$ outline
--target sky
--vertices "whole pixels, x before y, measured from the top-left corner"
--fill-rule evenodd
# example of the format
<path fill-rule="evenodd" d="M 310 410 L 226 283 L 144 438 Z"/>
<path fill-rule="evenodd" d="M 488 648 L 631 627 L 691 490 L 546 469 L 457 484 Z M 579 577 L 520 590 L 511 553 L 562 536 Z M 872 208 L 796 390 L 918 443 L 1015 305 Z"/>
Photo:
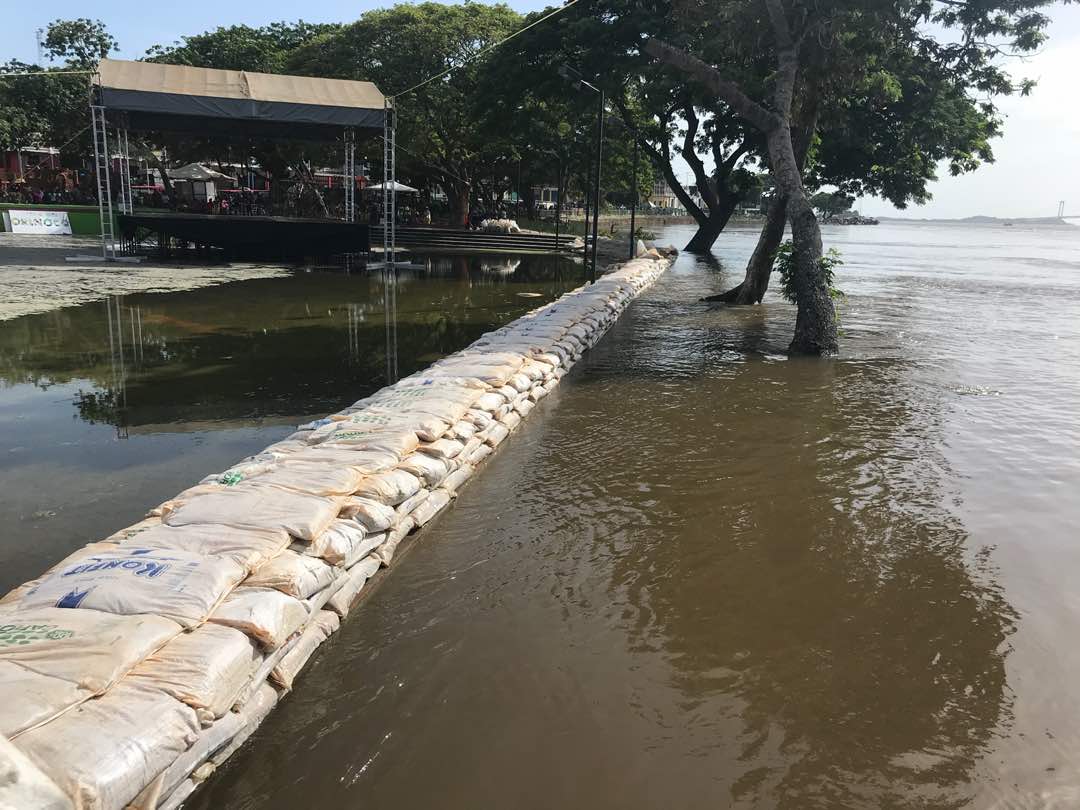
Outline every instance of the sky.
<path fill-rule="evenodd" d="M 966 176 L 950 177 L 944 167 L 932 187 L 933 198 L 926 206 L 910 206 L 900 213 L 884 200 L 864 199 L 857 205 L 862 214 L 936 218 L 956 218 L 978 214 L 1006 217 L 1053 216 L 1061 199 L 1066 202 L 1066 213 L 1080 215 L 1080 13 L 1080 4 L 1050 7 L 1049 40 L 1035 57 L 1009 61 L 1014 76 L 1038 79 L 1039 84 L 1029 97 L 1004 99 L 1000 105 L 1006 117 L 1003 136 L 992 143 L 997 162 Z M 351 21 L 368 9 L 389 4 L 340 0 L 321 0 L 297 16 L 297 3 L 284 0 L 186 0 L 182 3 L 156 4 L 150 12 L 144 3 L 133 0 L 99 0 L 89 5 L 83 0 L 54 0 L 46 5 L 19 3 L 17 15 L 6 15 L 0 30 L 0 62 L 13 58 L 28 62 L 38 62 L 35 31 L 53 20 L 90 15 L 103 21 L 120 43 L 119 58 L 139 58 L 153 44 L 163 44 L 219 26 L 242 23 L 254 26 L 301 17 L 310 22 Z M 509 5 L 524 13 L 553 4 L 542 0 L 510 0 Z M 678 173 L 689 178 L 688 168 Z"/>

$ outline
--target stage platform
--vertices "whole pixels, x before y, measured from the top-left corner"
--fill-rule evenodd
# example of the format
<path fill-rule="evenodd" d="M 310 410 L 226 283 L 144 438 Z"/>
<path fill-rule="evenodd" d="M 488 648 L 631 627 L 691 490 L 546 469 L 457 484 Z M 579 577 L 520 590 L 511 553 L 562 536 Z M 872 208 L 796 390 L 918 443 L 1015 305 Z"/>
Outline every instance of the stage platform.
<path fill-rule="evenodd" d="M 167 255 L 171 245 L 181 242 L 189 243 L 199 248 L 218 248 L 231 258 L 255 258 L 306 257 L 368 252 L 370 245 L 368 224 L 330 220 L 264 216 L 220 215 L 162 212 L 138 212 L 116 216 L 124 252 L 135 252 L 147 235 L 155 235 L 159 254 Z"/>

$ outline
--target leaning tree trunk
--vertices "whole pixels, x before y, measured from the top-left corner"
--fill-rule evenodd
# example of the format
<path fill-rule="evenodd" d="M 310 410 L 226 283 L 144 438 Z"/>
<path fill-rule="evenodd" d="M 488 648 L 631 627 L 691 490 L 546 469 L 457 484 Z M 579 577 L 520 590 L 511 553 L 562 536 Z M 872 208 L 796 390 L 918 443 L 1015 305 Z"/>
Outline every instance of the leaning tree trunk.
<path fill-rule="evenodd" d="M 701 253 L 708 253 L 732 216 L 740 198 L 733 195 L 721 201 L 720 206 L 717 210 L 709 210 L 707 219 L 699 220 L 698 230 L 684 249 L 688 252 Z"/>
<path fill-rule="evenodd" d="M 776 256 L 783 237 L 787 219 L 787 199 L 778 194 L 774 197 L 769 206 L 767 216 L 754 251 L 748 263 L 743 281 L 732 289 L 720 294 L 706 297 L 702 301 L 721 302 L 736 305 L 748 305 L 760 303 L 768 287 Z"/>
<path fill-rule="evenodd" d="M 793 276 L 797 306 L 795 333 L 787 351 L 792 354 L 829 355 L 838 353 L 838 340 L 834 305 L 825 281 L 821 258 L 823 254 L 821 231 L 817 219 L 805 193 L 793 147 L 790 129 L 785 123 L 769 132 L 767 140 L 771 164 L 780 190 L 788 199 L 788 211 L 793 237 Z"/>

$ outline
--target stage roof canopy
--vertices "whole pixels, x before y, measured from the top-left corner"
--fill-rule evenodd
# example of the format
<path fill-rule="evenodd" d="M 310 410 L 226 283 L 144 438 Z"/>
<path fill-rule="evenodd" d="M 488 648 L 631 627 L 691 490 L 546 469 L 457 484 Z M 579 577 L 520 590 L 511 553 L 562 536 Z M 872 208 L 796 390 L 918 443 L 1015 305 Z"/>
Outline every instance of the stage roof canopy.
<path fill-rule="evenodd" d="M 134 61 L 104 59 L 99 63 L 97 79 L 98 99 L 110 117 L 126 112 L 129 128 L 137 130 L 171 130 L 246 137 L 261 136 L 324 140 L 339 138 L 343 128 L 381 129 L 385 112 L 384 96 L 372 82 L 224 70 Z"/>

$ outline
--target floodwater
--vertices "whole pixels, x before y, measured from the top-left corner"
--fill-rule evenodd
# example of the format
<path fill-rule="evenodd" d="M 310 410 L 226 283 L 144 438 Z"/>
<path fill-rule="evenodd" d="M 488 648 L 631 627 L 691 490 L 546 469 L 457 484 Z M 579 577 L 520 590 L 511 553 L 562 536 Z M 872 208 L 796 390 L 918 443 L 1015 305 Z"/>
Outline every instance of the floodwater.
<path fill-rule="evenodd" d="M 134 522 L 150 508 L 212 472 L 220 470 L 292 432 L 297 424 L 340 408 L 472 342 L 482 334 L 581 283 L 582 269 L 568 260 L 542 256 L 425 258 L 423 268 L 399 270 L 395 284 L 386 284 L 382 273 L 323 268 L 187 291 L 130 294 L 0 321 L 0 524 L 5 530 L 0 552 L 0 592 L 36 576 L 76 548 Z M 207 269 L 179 269 L 171 273 L 180 286 L 192 274 L 203 283 Z M 228 276 L 230 268 L 214 268 L 217 276 Z"/>
<path fill-rule="evenodd" d="M 192 808 L 716 808 L 1031 808 L 1080 806 L 1080 496 L 1080 230 L 889 224 L 827 231 L 826 240 L 844 252 L 844 357 L 834 361 L 784 359 L 794 312 L 772 293 L 762 307 L 732 311 L 696 302 L 736 282 L 754 241 L 751 231 L 725 233 L 712 263 L 682 256 L 530 417 L 372 596 L 325 646 L 251 742 L 188 803 Z M 688 232 L 667 232 L 660 239 L 684 244 Z"/>

